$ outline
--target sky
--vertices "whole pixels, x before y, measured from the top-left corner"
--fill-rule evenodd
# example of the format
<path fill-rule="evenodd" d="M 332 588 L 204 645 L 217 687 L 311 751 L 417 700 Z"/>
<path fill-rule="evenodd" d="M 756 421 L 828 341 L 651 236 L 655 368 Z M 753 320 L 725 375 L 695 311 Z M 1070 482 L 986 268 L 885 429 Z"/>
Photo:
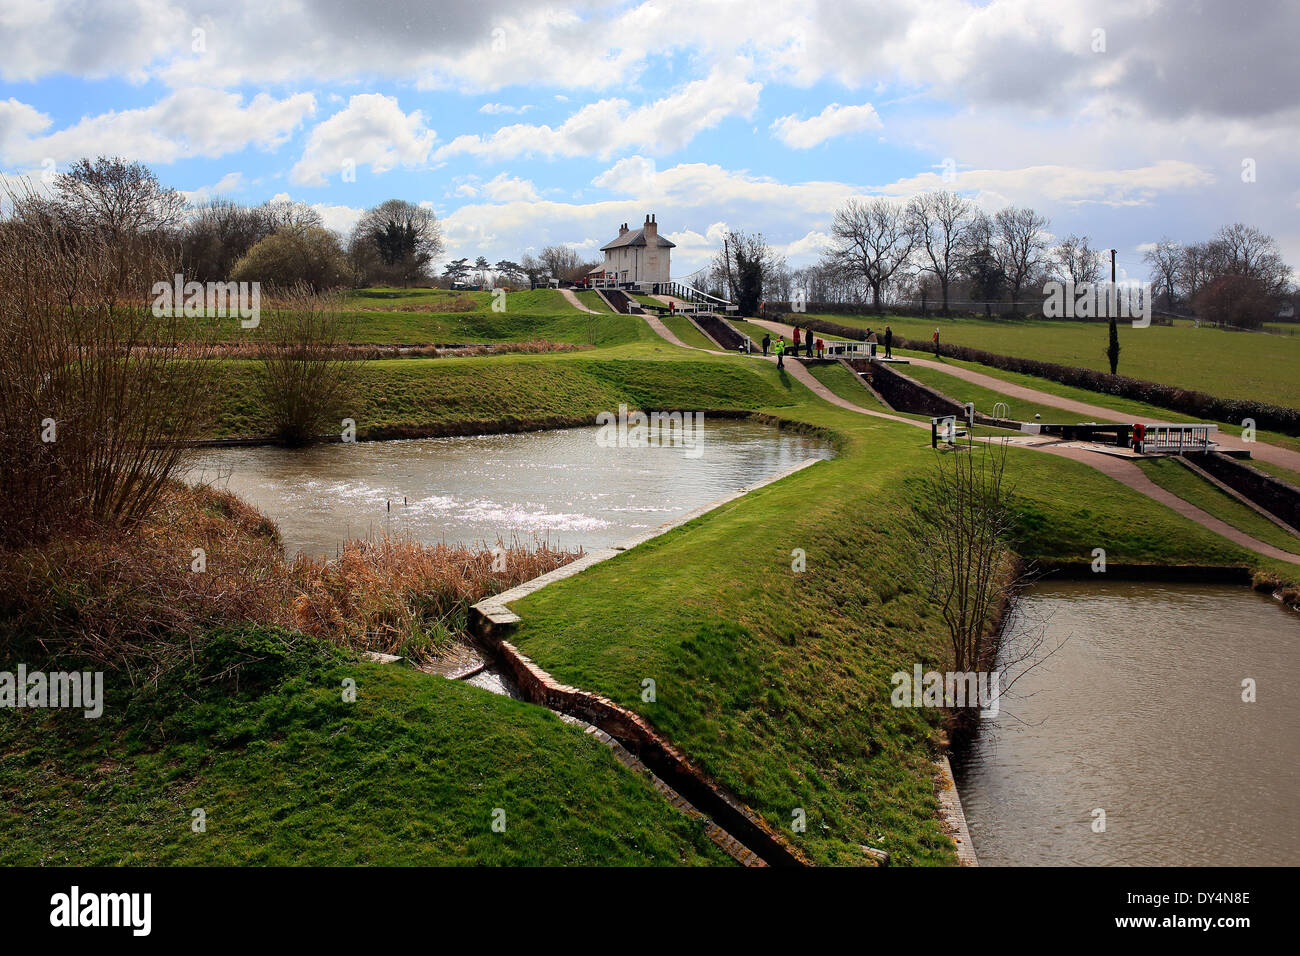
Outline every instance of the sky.
<path fill-rule="evenodd" d="M 446 258 L 519 259 L 550 244 L 568 244 L 593 260 L 623 222 L 639 225 L 650 212 L 672 242 L 674 278 L 705 265 L 728 228 L 761 232 L 796 267 L 814 262 L 825 246 L 832 212 L 850 197 L 880 195 L 901 200 L 930 189 L 956 189 L 990 212 L 1007 205 L 1032 206 L 1051 219 L 1051 235 L 1088 234 L 1097 248 L 1117 248 L 1121 277 L 1146 278 L 1142 251 L 1163 236 L 1186 242 L 1207 238 L 1221 225 L 1242 220 L 1277 237 L 1286 261 L 1300 269 L 1300 4 L 1292 0 L 989 0 L 873 0 L 828 2 L 673 0 L 574 3 L 483 0 L 458 4 L 412 0 L 0 0 L 0 173 L 41 179 L 83 156 L 114 155 L 141 161 L 195 202 L 219 195 L 251 204 L 282 196 L 316 206 L 329 226 L 346 234 L 365 209 L 394 196 L 428 205 L 442 221 Z"/>

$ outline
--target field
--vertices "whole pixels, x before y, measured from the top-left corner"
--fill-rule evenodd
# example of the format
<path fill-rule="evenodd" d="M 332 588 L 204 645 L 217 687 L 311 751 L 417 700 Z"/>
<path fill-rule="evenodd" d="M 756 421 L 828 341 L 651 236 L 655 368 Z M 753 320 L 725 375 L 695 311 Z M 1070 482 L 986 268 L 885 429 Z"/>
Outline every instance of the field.
<path fill-rule="evenodd" d="M 1205 391 L 1215 395 L 1300 407 L 1300 337 L 1237 332 L 1188 325 L 1158 326 L 1136 329 L 1121 321 L 1118 326 L 1121 348 L 1118 372 L 1131 377 Z M 808 317 L 858 328 L 880 329 L 888 323 L 897 335 L 929 343 L 934 328 L 940 328 L 941 342 L 984 349 L 991 352 L 1106 371 L 1107 324 L 1098 322 L 921 318 L 896 316 L 812 315 Z"/>

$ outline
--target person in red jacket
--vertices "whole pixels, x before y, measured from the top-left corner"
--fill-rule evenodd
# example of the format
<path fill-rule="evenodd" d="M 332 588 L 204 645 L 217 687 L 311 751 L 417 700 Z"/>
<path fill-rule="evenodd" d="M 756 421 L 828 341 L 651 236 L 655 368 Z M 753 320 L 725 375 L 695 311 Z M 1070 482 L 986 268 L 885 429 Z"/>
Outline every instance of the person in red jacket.
<path fill-rule="evenodd" d="M 824 344 L 822 338 L 816 338 L 816 347 L 817 357 L 819 360 L 822 359 L 823 355 Z"/>

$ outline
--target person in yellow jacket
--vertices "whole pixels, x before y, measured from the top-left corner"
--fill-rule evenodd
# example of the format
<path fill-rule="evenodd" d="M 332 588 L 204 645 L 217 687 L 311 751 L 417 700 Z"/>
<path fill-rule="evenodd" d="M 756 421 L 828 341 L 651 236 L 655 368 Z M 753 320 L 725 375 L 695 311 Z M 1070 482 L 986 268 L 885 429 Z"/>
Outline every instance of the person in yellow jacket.
<path fill-rule="evenodd" d="M 774 346 L 774 351 L 777 358 L 777 368 L 783 368 L 783 357 L 786 346 L 783 336 L 779 337 Z"/>

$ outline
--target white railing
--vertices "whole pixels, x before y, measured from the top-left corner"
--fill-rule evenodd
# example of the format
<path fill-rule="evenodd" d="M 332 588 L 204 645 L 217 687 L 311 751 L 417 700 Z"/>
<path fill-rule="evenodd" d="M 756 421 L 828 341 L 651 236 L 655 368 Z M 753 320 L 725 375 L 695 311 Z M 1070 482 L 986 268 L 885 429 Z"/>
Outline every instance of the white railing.
<path fill-rule="evenodd" d="M 877 343 L 870 343 L 857 341 L 834 340 L 830 341 L 824 341 L 824 351 L 826 355 L 834 357 L 874 357 L 879 347 Z"/>
<path fill-rule="evenodd" d="M 1154 424 L 1145 426 L 1145 434 L 1137 450 L 1143 453 L 1154 453 L 1158 452 L 1179 453 L 1186 451 L 1206 451 L 1215 444 L 1211 437 L 1217 430 L 1217 424 Z"/>

